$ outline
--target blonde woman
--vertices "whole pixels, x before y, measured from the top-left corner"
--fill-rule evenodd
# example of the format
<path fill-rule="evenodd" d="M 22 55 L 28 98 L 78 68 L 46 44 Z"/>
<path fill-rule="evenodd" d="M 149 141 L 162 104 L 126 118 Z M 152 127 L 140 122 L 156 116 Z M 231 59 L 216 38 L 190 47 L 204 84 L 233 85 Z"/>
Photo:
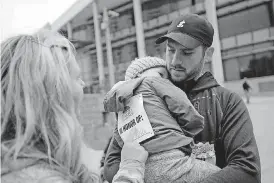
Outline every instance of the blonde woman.
<path fill-rule="evenodd" d="M 45 31 L 36 35 L 22 35 L 9 38 L 1 44 L 1 168 L 1 182 L 24 183 L 48 182 L 55 183 L 95 183 L 100 182 L 98 175 L 89 171 L 81 161 L 81 144 L 82 146 L 81 127 L 79 121 L 79 105 L 82 99 L 84 83 L 80 77 L 80 69 L 75 59 L 75 51 L 73 45 L 65 38 L 58 34 Z M 147 153 L 139 144 L 128 144 L 122 151 L 122 161 L 120 165 L 120 170 L 115 177 L 114 182 L 143 182 L 144 166 L 147 157 Z"/>

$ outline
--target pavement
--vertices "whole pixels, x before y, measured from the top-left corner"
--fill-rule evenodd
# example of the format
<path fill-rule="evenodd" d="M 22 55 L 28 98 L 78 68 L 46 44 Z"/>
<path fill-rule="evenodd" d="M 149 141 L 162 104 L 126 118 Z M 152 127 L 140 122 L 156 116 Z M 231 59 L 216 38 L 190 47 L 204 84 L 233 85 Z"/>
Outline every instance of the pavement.
<path fill-rule="evenodd" d="M 253 124 L 254 132 L 258 147 L 260 155 L 261 164 L 262 172 L 262 183 L 273 183 L 274 181 L 274 144 L 272 140 L 274 140 L 274 96 L 260 97 L 256 96 L 251 98 L 251 103 L 247 105 Z"/>
<path fill-rule="evenodd" d="M 259 150 L 261 162 L 262 172 L 262 183 L 273 183 L 274 177 L 274 144 L 272 140 L 274 139 L 274 96 L 252 96 L 251 99 L 251 103 L 247 105 L 252 121 L 254 129 L 254 132 Z M 100 160 L 104 151 L 100 150 L 95 150 L 85 147 L 83 154 L 85 162 L 89 168 L 99 173 L 99 168 Z"/>

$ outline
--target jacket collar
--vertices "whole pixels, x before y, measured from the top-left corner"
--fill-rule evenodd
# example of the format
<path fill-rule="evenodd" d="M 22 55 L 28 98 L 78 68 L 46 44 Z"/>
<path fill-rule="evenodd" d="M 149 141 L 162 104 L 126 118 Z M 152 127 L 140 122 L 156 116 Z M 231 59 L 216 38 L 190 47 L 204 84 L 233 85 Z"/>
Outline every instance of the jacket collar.
<path fill-rule="evenodd" d="M 208 89 L 213 87 L 220 86 L 216 80 L 215 79 L 213 75 L 209 72 L 205 72 L 197 81 L 193 80 L 194 79 L 191 80 L 178 83 L 174 83 L 176 86 L 180 88 L 188 94 L 193 92 L 197 92 Z"/>

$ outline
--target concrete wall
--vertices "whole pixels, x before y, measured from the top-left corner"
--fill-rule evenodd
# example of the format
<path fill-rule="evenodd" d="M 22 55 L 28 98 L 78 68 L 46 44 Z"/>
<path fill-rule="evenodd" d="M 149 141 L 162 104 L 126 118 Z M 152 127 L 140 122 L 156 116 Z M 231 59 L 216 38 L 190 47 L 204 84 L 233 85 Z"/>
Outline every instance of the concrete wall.
<path fill-rule="evenodd" d="M 252 78 L 248 78 L 248 82 L 252 88 L 251 94 L 254 95 L 273 95 L 274 97 L 274 76 L 265 76 L 267 77 Z M 225 82 L 223 86 L 239 94 L 240 95 L 244 95 L 243 89 L 242 88 L 243 80 L 240 80 L 236 81 Z"/>
<path fill-rule="evenodd" d="M 107 143 L 109 138 L 111 137 L 114 126 L 115 120 L 114 122 L 115 116 L 111 114 L 103 113 L 103 98 L 104 96 L 100 94 L 86 94 L 85 93 L 83 102 L 81 108 L 81 124 L 83 125 L 84 135 L 84 139 L 87 146 L 92 148 L 96 150 L 100 150 L 104 149 Z"/>

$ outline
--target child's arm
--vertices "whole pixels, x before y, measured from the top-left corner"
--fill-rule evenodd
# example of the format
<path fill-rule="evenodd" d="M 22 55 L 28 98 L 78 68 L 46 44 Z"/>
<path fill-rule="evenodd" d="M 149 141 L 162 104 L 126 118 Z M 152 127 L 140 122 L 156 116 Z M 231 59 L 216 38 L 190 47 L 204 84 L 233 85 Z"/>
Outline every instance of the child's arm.
<path fill-rule="evenodd" d="M 103 103 L 104 104 L 104 108 L 106 112 L 116 112 L 123 111 L 124 109 L 124 101 L 128 99 L 134 95 L 134 89 L 138 87 L 142 82 L 144 78 L 136 78 L 138 79 L 134 79 L 117 83 L 109 92 L 105 95 Z M 128 89 L 124 89 L 125 86 Z"/>
<path fill-rule="evenodd" d="M 152 83 L 157 95 L 162 98 L 165 102 L 168 108 L 175 118 L 182 129 L 185 133 L 185 135 L 192 137 L 198 134 L 203 129 L 204 125 L 204 119 L 195 109 L 189 100 L 186 94 L 180 89 L 174 85 L 168 80 L 160 78 L 159 79 L 155 79 Z"/>

